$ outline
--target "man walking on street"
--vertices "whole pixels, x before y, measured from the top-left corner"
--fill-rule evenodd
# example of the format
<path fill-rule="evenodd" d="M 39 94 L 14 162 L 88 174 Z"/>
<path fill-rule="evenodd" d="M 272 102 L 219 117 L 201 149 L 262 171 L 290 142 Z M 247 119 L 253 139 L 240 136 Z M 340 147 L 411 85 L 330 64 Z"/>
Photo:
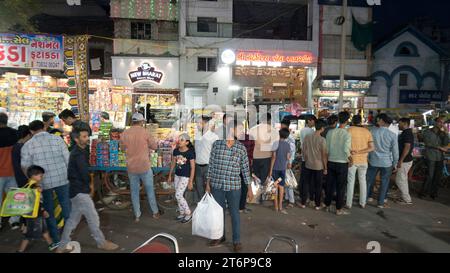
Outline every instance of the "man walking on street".
<path fill-rule="evenodd" d="M 376 149 L 369 154 L 369 165 L 367 173 L 367 177 L 368 191 L 367 196 L 371 199 L 372 189 L 374 185 L 377 173 L 380 172 L 381 180 L 381 186 L 379 189 L 378 208 L 386 208 L 385 202 L 393 169 L 395 169 L 397 165 L 399 157 L 398 142 L 398 138 L 396 134 L 388 129 L 392 122 L 392 119 L 387 114 L 383 113 L 377 116 L 377 125 L 379 126 L 372 129 L 372 134 L 374 142 L 375 148 Z"/>
<path fill-rule="evenodd" d="M 339 127 L 328 132 L 326 139 L 328 155 L 328 168 L 325 204 L 327 208 L 327 211 L 331 211 L 330 208 L 334 193 L 336 191 L 336 215 L 345 215 L 350 213 L 346 211 L 343 208 L 345 202 L 344 197 L 345 197 L 348 175 L 348 168 L 351 155 L 351 135 L 344 129 L 347 125 L 350 117 L 349 113 L 344 111 L 338 114 Z"/>
<path fill-rule="evenodd" d="M 413 162 L 412 152 L 414 147 L 414 136 L 411 128 L 410 127 L 410 118 L 401 118 L 399 121 L 399 128 L 402 132 L 398 139 L 398 141 L 400 156 L 397 166 L 396 180 L 396 184 L 399 189 L 401 193 L 401 197 L 398 203 L 403 204 L 412 204 L 412 200 L 409 193 L 408 180 L 408 175 L 409 171 L 412 166 Z"/>
<path fill-rule="evenodd" d="M 44 131 L 49 132 L 49 133 L 53 130 L 54 122 L 54 117 L 56 116 L 53 112 L 49 112 L 47 111 L 42 113 L 42 119 L 44 123 Z"/>
<path fill-rule="evenodd" d="M 239 206 L 241 191 L 241 174 L 247 187 L 249 186 L 251 182 L 249 164 L 246 149 L 243 144 L 236 140 L 236 128 L 235 121 L 233 120 L 226 125 L 227 140 L 219 140 L 214 143 L 212 148 L 208 170 L 206 191 L 211 192 L 214 198 L 222 207 L 225 211 L 227 202 L 229 208 L 232 222 L 233 244 L 233 250 L 239 253 L 242 249 L 240 238 L 240 221 Z M 224 230 L 222 239 L 210 241 L 210 246 L 218 246 L 225 241 L 225 222 L 224 224 Z M 253 195 L 251 190 L 248 190 L 248 197 L 252 199 Z M 226 214 L 224 210 L 224 223 Z"/>
<path fill-rule="evenodd" d="M 18 132 L 14 129 L 7 126 L 8 122 L 8 117 L 6 113 L 0 113 L 0 206 L 1 208 L 3 197 L 3 192 L 7 193 L 10 188 L 17 187 L 17 182 L 15 178 L 13 166 L 12 152 L 14 146 L 18 140 Z M 19 221 L 19 217 L 10 217 L 9 222 L 12 229 L 16 229 L 20 227 Z M 1 222 L 2 218 L 0 216 L 0 229 L 2 224 Z"/>
<path fill-rule="evenodd" d="M 59 246 L 57 252 L 64 252 L 68 243 L 71 241 L 70 236 L 79 223 L 82 217 L 84 216 L 87 222 L 90 231 L 95 241 L 98 248 L 104 250 L 115 250 L 119 248 L 119 246 L 110 241 L 106 240 L 104 235 L 100 228 L 100 220 L 93 201 L 90 196 L 89 157 L 89 152 L 87 149 L 89 142 L 89 133 L 87 129 L 80 129 L 82 130 L 72 132 L 71 137 L 75 140 L 76 145 L 72 150 L 69 158 L 68 175 L 70 183 L 70 195 L 72 207 L 71 214 L 68 220 L 65 224 L 61 241 Z"/>
<path fill-rule="evenodd" d="M 442 177 L 443 169 L 443 162 L 445 157 L 445 153 L 449 150 L 447 147 L 449 143 L 448 133 L 444 126 L 444 122 L 443 118 L 439 117 L 435 119 L 435 123 L 434 127 L 425 131 L 423 136 L 425 144 L 425 157 L 427 164 L 428 170 L 428 174 L 427 178 L 419 195 L 419 198 L 423 198 L 429 195 L 433 200 L 437 197 L 438 193 L 439 184 Z"/>
<path fill-rule="evenodd" d="M 212 119 L 206 116 L 202 116 L 202 118 L 196 132 L 195 141 L 196 166 L 195 171 L 195 202 L 199 202 L 205 193 L 206 180 L 206 176 L 208 169 L 208 165 L 213 144 L 213 143 L 220 138 L 211 130 L 209 121 Z"/>
<path fill-rule="evenodd" d="M 130 182 L 130 186 L 133 209 L 136 223 L 140 221 L 141 214 L 140 203 L 140 181 L 142 181 L 146 191 L 149 204 L 153 214 L 153 218 L 159 219 L 160 215 L 157 204 L 154 190 L 153 175 L 150 159 L 150 150 L 157 150 L 157 144 L 148 131 L 143 126 L 145 122 L 144 116 L 140 113 L 134 113 L 132 117 L 132 126 L 124 132 L 121 138 L 121 147 L 125 150 L 127 161 L 127 169 Z"/>
<path fill-rule="evenodd" d="M 44 122 L 36 120 L 29 124 L 29 129 L 33 136 L 29 141 L 24 144 L 21 153 L 21 161 L 22 169 L 26 170 L 30 165 L 37 165 L 42 167 L 45 171 L 45 176 L 41 183 L 44 210 L 48 212 L 49 216 L 46 220 L 50 235 L 53 241 L 53 248 L 57 247 L 60 238 L 54 212 L 54 196 L 55 192 L 62 209 L 62 214 L 66 223 L 70 215 L 71 206 L 70 205 L 68 173 L 67 175 L 69 156 L 69 152 L 65 143 L 61 137 L 50 134 L 44 130 Z"/>
<path fill-rule="evenodd" d="M 352 126 L 348 130 L 352 140 L 351 150 L 352 158 L 352 166 L 349 167 L 347 190 L 347 196 L 346 205 L 349 210 L 352 206 L 353 202 L 353 196 L 356 176 L 356 172 L 358 174 L 359 190 L 359 203 L 361 207 L 365 209 L 367 197 L 367 186 L 366 177 L 368 166 L 368 153 L 374 151 L 374 147 L 372 135 L 368 129 L 362 127 L 362 118 L 359 114 L 352 117 Z"/>

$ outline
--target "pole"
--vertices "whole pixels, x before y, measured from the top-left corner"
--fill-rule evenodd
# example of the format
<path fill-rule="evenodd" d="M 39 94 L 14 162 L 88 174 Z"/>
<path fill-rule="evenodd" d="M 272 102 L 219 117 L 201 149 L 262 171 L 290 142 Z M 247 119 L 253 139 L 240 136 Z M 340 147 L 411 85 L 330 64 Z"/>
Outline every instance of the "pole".
<path fill-rule="evenodd" d="M 343 0 L 342 13 L 342 15 L 344 19 L 344 23 L 342 24 L 341 39 L 341 50 L 340 71 L 340 81 L 339 102 L 338 107 L 340 111 L 341 110 L 343 109 L 343 104 L 344 82 L 345 69 L 346 51 L 346 30 L 347 16 L 347 12 L 348 0 Z"/>

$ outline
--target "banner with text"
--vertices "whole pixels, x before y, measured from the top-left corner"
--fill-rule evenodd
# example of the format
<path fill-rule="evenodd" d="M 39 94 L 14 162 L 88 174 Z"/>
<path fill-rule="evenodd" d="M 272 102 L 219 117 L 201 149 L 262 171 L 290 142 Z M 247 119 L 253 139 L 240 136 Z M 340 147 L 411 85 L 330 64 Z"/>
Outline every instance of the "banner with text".
<path fill-rule="evenodd" d="M 16 34 L 0 33 L 0 67 L 26 68 L 30 68 L 54 70 L 63 70 L 64 66 L 64 57 L 63 36 L 57 35 L 46 35 Z"/>

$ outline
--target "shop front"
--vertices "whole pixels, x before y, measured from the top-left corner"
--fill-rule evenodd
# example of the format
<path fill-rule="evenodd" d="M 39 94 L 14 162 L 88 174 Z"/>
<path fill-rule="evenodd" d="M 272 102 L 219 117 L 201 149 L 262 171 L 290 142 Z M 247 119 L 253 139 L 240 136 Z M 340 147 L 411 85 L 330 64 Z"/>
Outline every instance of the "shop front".
<path fill-rule="evenodd" d="M 232 70 L 232 80 L 235 93 L 235 101 L 244 103 L 247 105 L 287 105 L 295 102 L 306 108 L 308 97 L 308 78 L 309 68 L 316 67 L 316 57 L 310 51 L 280 51 L 258 50 L 239 50 L 233 51 L 227 50 L 222 53 L 222 61 L 226 63 L 234 54 L 234 58 Z"/>
<path fill-rule="evenodd" d="M 320 111 L 324 110 L 331 111 L 339 111 L 339 100 L 340 80 L 332 79 L 319 79 L 319 88 L 315 89 L 313 93 L 314 107 Z M 343 108 L 353 110 L 353 112 L 364 107 L 364 98 L 369 90 L 371 82 L 366 80 L 345 80 L 344 84 L 343 101 Z"/>
<path fill-rule="evenodd" d="M 36 119 L 42 119 L 42 112 L 47 111 L 58 113 L 64 109 L 69 108 L 70 98 L 63 89 L 59 88 L 58 84 L 58 80 L 64 77 L 62 72 L 64 68 L 64 48 L 62 36 L 0 33 L 0 108 L 8 113 L 10 125 L 14 127 L 28 123 Z M 56 127 L 63 125 L 57 122 Z M 50 75 L 59 75 L 59 78 Z"/>
<path fill-rule="evenodd" d="M 149 122 L 153 121 L 158 123 L 160 127 L 170 128 L 176 118 L 172 113 L 180 98 L 179 81 L 179 59 L 158 57 L 150 58 L 126 57 L 112 57 L 113 70 L 112 93 L 114 105 L 122 105 L 123 109 L 130 113 L 139 111 L 143 113 L 147 119 L 148 110 L 149 106 L 152 116 L 152 120 L 148 117 Z"/>

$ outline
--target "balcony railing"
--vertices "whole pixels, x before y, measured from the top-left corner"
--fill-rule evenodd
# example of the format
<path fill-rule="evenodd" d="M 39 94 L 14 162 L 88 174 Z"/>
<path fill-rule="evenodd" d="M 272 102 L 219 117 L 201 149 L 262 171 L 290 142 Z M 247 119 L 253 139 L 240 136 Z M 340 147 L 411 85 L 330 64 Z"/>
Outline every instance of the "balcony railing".
<path fill-rule="evenodd" d="M 284 28 L 268 25 L 263 27 L 259 24 L 222 23 L 209 23 L 187 22 L 187 36 L 200 37 L 234 38 L 270 39 L 285 40 L 295 40 L 312 41 L 312 26 L 301 26 L 294 29 Z"/>

